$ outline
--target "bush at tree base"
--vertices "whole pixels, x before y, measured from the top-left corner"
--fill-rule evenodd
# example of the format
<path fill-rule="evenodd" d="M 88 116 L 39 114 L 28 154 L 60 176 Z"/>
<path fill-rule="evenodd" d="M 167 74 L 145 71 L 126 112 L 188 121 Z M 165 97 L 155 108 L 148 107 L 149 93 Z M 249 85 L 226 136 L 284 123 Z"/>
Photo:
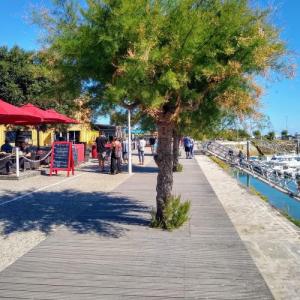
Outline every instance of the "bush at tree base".
<path fill-rule="evenodd" d="M 164 209 L 164 220 L 160 223 L 156 218 L 156 211 L 152 209 L 151 216 L 151 227 L 156 228 L 160 228 L 165 229 L 171 231 L 174 229 L 181 227 L 185 222 L 189 220 L 189 214 L 191 205 L 190 201 L 187 201 L 181 202 L 181 196 L 176 196 L 172 195 L 168 200 Z"/>

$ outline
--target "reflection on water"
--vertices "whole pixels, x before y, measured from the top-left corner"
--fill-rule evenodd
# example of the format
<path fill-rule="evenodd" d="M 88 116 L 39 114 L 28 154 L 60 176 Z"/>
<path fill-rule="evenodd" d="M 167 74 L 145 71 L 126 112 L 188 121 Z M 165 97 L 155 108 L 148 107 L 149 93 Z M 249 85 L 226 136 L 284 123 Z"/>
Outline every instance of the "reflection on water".
<path fill-rule="evenodd" d="M 300 220 L 300 202 L 289 196 L 271 187 L 267 184 L 249 175 L 239 171 L 234 173 L 239 182 L 248 187 L 252 187 L 262 194 L 268 198 L 269 203 L 278 209 L 286 212 L 295 219 Z"/>

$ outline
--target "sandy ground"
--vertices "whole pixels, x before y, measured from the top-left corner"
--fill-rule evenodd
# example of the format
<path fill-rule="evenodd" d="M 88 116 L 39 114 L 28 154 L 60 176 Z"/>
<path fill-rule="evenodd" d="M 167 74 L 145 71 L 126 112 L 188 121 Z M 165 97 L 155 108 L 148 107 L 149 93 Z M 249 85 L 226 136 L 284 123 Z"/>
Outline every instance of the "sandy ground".
<path fill-rule="evenodd" d="M 83 198 L 96 193 L 105 193 L 113 191 L 116 187 L 131 176 L 126 172 L 112 176 L 112 175 L 100 173 L 98 170 L 97 160 L 91 160 L 91 162 L 86 164 L 76 171 L 74 176 L 66 177 L 65 172 L 60 172 L 58 176 L 40 176 L 28 178 L 18 181 L 0 181 L 0 272 L 49 236 L 56 229 L 63 224 L 63 220 L 71 217 L 79 211 L 81 207 L 80 204 L 72 203 L 68 200 L 53 199 L 53 203 L 49 196 L 50 192 L 54 195 L 69 195 L 81 193 Z M 145 165 L 153 158 L 149 155 L 145 157 Z M 46 219 L 47 230 L 39 224 L 43 224 L 43 219 Z M 133 164 L 137 164 L 138 160 L 136 154 L 133 157 Z M 49 212 L 49 206 L 53 211 Z M 31 210 L 36 208 L 36 212 Z M 51 220 L 60 220 L 57 222 Z M 55 216 L 56 213 L 59 217 Z"/>
<path fill-rule="evenodd" d="M 257 196 L 250 194 L 244 187 L 240 186 L 236 180 L 205 156 L 197 156 L 197 160 L 204 173 L 221 202 L 244 243 L 245 243 L 254 261 L 261 272 L 273 294 L 276 299 L 300 299 L 300 229 L 289 221 L 267 203 L 263 201 Z"/>

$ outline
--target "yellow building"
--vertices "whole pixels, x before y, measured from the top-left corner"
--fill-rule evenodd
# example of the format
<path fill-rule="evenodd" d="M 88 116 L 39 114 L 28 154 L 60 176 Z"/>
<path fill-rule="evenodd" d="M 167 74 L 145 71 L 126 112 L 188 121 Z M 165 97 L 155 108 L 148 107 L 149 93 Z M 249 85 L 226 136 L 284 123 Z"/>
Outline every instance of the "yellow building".
<path fill-rule="evenodd" d="M 76 101 L 78 109 L 74 116 L 76 120 L 79 120 L 80 124 L 68 125 L 63 126 L 64 128 L 59 133 L 59 129 L 51 128 L 45 131 L 39 130 L 39 141 L 40 146 L 50 146 L 53 141 L 59 139 L 60 136 L 65 140 L 84 143 L 88 146 L 90 146 L 94 143 L 96 138 L 99 135 L 97 130 L 92 129 L 90 122 L 91 117 L 91 113 L 90 109 L 84 107 L 85 102 L 87 101 L 85 97 L 79 97 Z M 10 125 L 6 126 L 4 125 L 0 125 L 0 146 L 4 143 L 7 135 L 12 144 L 14 144 L 15 138 L 16 127 Z M 38 137 L 37 129 L 31 125 L 26 127 L 18 127 L 22 131 L 22 135 L 26 137 L 30 140 L 33 145 L 38 145 L 37 137 Z"/>
<path fill-rule="evenodd" d="M 63 133 L 68 139 L 74 141 L 79 142 L 86 143 L 86 145 L 90 146 L 94 143 L 96 138 L 98 135 L 98 130 L 92 130 L 90 124 L 77 124 L 68 126 L 66 132 Z M 50 146 L 51 144 L 59 134 L 54 128 L 53 129 L 49 129 L 45 131 L 40 131 L 39 134 L 40 146 Z M 14 127 L 8 126 L 0 125 L 0 146 L 4 144 L 6 136 L 14 137 L 16 131 Z M 27 127 L 21 130 L 24 135 L 28 137 L 31 141 L 33 145 L 38 145 L 37 136 L 38 136 L 37 131 L 34 127 Z M 12 145 L 14 140 L 15 139 L 10 138 Z"/>

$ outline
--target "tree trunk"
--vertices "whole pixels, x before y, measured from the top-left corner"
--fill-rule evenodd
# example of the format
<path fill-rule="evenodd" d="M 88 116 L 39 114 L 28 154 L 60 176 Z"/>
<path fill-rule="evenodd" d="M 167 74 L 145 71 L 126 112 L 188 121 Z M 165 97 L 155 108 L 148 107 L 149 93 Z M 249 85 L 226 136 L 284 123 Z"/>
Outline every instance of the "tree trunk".
<path fill-rule="evenodd" d="M 156 198 L 157 206 L 156 220 L 163 223 L 164 217 L 163 210 L 168 199 L 171 195 L 172 188 L 173 184 L 173 174 L 172 169 L 173 165 L 172 146 L 172 138 L 173 124 L 170 122 L 161 122 L 157 124 L 158 130 L 158 144 L 156 160 L 159 169 L 157 179 L 157 188 L 156 186 L 157 196 Z"/>
<path fill-rule="evenodd" d="M 175 128 L 173 131 L 173 172 L 176 172 L 177 170 L 178 165 L 179 161 L 179 142 L 180 138 L 179 137 L 178 132 Z"/>

